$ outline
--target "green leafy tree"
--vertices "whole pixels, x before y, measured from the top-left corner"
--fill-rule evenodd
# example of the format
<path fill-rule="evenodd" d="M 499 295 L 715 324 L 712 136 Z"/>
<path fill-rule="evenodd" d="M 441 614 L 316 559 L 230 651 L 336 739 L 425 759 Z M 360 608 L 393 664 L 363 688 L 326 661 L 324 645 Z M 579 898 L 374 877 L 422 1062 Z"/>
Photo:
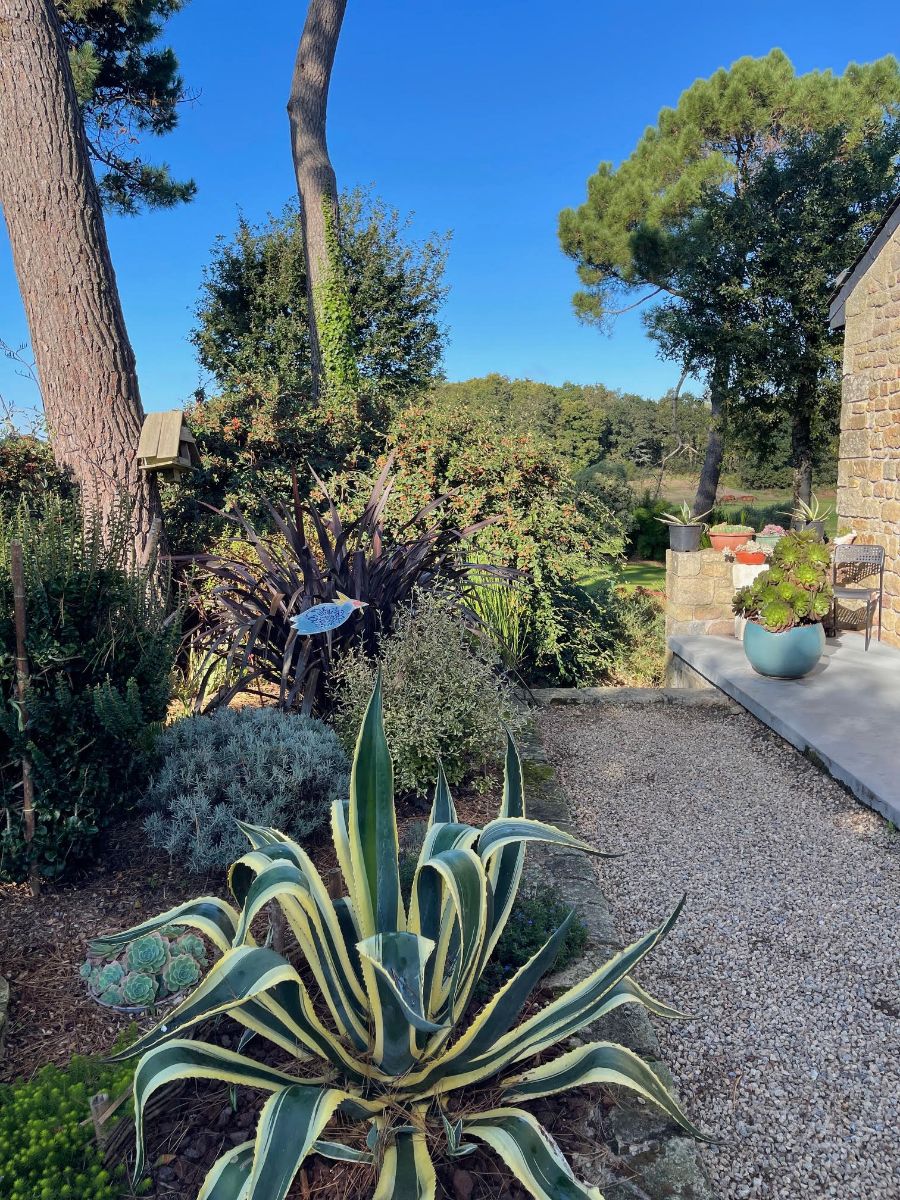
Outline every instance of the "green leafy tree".
<path fill-rule="evenodd" d="M 708 420 L 705 404 L 691 395 L 682 395 L 673 406 L 671 394 L 657 402 L 632 393 L 611 390 L 599 384 L 581 386 L 568 382 L 560 386 L 493 374 L 460 382 L 441 383 L 438 390 L 439 404 L 458 406 L 507 432 L 534 433 L 548 440 L 576 473 L 607 460 L 636 467 L 657 466 L 682 439 L 692 444 L 705 437 Z"/>
<path fill-rule="evenodd" d="M 767 418 L 771 426 L 788 403 L 795 500 L 810 501 L 816 442 L 833 448 L 839 426 L 842 335 L 828 327 L 828 307 L 836 275 L 856 258 L 887 206 L 900 191 L 900 119 L 849 148 L 843 127 L 790 140 L 782 154 L 767 160 L 741 196 L 725 202 L 736 233 L 747 241 L 745 287 L 750 299 L 755 336 L 743 340 L 750 360 L 741 364 L 742 375 L 760 380 L 748 410 L 739 405 L 735 417 L 755 431 Z"/>
<path fill-rule="evenodd" d="M 666 107 L 619 168 L 606 161 L 590 179 L 586 204 L 560 214 L 560 238 L 565 252 L 575 259 L 584 288 L 575 297 L 575 311 L 585 320 L 604 323 L 622 310 L 668 296 L 680 305 L 677 322 L 670 324 L 662 350 L 687 367 L 704 372 L 708 381 L 713 421 L 695 506 L 708 507 L 715 495 L 722 459 L 722 424 L 731 401 L 745 392 L 740 363 L 759 359 L 743 345 L 747 328 L 741 286 L 745 264 L 738 245 L 714 238 L 730 225 L 695 220 L 716 199 L 742 195 L 768 159 L 780 156 L 790 140 L 841 126 L 847 149 L 879 129 L 900 100 L 900 66 L 892 55 L 866 65 L 851 64 L 841 76 L 823 70 L 798 75 L 783 51 L 775 50 L 760 58 L 745 58 L 686 89 L 675 108 Z M 710 268 L 702 292 L 689 286 L 699 275 L 692 265 L 700 253 Z"/>
<path fill-rule="evenodd" d="M 139 146 L 146 135 L 159 136 L 171 132 L 177 124 L 180 105 L 189 99 L 173 49 L 158 43 L 166 21 L 183 8 L 187 0 L 56 0 L 55 5 L 70 63 L 89 148 L 104 206 L 129 215 L 145 207 L 167 207 L 193 199 L 197 188 L 193 180 L 177 181 L 166 164 L 150 164 L 143 156 Z"/>
<path fill-rule="evenodd" d="M 351 406 L 334 388 L 312 395 L 305 257 L 299 213 L 294 203 L 259 229 L 242 219 L 232 240 L 218 239 L 205 279 L 193 339 L 202 364 L 212 377 L 210 387 L 200 391 L 188 416 L 202 456 L 202 468 L 186 486 L 167 490 L 168 533 L 175 549 L 200 549 L 210 529 L 199 500 L 222 507 L 237 500 L 254 519 L 261 516 L 259 497 L 288 499 L 293 467 L 303 481 L 309 478 L 307 463 L 322 475 L 358 467 L 382 447 L 391 415 L 438 376 L 445 335 L 439 315 L 444 295 L 445 237 L 411 240 L 406 222 L 385 203 L 357 190 L 342 198 L 342 267 L 348 284 L 358 398 Z"/>
<path fill-rule="evenodd" d="M 608 673 L 618 650 L 619 614 L 613 589 L 617 562 L 623 547 L 623 527 L 607 505 L 591 493 L 579 490 L 566 462 L 545 439 L 532 433 L 505 433 L 483 414 L 463 410 L 439 390 L 425 401 L 410 406 L 393 425 L 391 444 L 396 457 L 397 482 L 390 520 L 401 523 L 436 495 L 451 494 L 436 516 L 442 521 L 464 526 L 484 520 L 491 521 L 475 539 L 477 556 L 483 561 L 524 571 L 522 594 L 529 618 L 521 668 L 530 681 L 582 685 L 596 682 Z M 589 575 L 596 583 L 591 596 L 579 582 Z"/>

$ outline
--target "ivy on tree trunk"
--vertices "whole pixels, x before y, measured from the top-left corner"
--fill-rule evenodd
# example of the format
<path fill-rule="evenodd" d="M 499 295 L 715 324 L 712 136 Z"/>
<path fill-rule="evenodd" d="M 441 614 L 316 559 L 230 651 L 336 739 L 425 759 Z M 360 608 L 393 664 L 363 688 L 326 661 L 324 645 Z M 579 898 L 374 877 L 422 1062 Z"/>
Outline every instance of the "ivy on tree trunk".
<path fill-rule="evenodd" d="M 326 131 L 328 89 L 347 0 L 310 0 L 297 54 L 288 106 L 292 138 L 293 157 L 301 208 L 301 225 L 306 256 L 313 397 L 317 398 L 331 383 L 340 386 L 353 380 L 355 367 L 350 372 L 347 365 L 352 352 L 351 327 L 345 316 L 349 310 L 345 282 L 340 263 L 340 217 L 336 179 L 328 151 Z"/>

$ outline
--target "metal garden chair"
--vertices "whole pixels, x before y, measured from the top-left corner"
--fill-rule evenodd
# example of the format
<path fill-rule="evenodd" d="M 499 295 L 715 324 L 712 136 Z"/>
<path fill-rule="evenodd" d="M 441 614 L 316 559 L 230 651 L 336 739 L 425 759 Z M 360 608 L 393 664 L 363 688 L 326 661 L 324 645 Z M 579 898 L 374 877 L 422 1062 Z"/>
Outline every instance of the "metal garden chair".
<path fill-rule="evenodd" d="M 851 601 L 860 600 L 865 602 L 865 649 L 868 650 L 871 637 L 874 609 L 878 610 L 878 640 L 881 640 L 885 551 L 883 547 L 875 545 L 839 545 L 834 547 L 832 571 L 834 597 L 832 613 L 833 627 L 837 632 L 837 601 Z M 859 586 L 860 581 L 871 579 L 878 576 L 878 586 Z"/>

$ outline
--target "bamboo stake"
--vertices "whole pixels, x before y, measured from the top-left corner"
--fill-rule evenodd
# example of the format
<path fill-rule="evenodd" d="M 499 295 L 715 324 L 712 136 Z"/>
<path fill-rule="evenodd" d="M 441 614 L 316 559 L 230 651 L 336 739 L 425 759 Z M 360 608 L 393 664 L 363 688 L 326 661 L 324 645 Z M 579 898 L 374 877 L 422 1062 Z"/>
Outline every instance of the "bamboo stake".
<path fill-rule="evenodd" d="M 10 568 L 12 577 L 16 644 L 16 687 L 20 721 L 23 730 L 27 730 L 27 693 L 29 681 L 29 670 L 26 649 L 26 617 L 23 554 L 21 541 L 15 540 L 10 543 Z M 30 845 L 33 841 L 35 832 L 34 791 L 30 757 L 24 751 L 22 757 L 23 803 L 23 819 L 25 842 Z M 29 869 L 29 879 L 32 895 L 36 897 L 40 894 L 40 878 L 33 861 Z"/>

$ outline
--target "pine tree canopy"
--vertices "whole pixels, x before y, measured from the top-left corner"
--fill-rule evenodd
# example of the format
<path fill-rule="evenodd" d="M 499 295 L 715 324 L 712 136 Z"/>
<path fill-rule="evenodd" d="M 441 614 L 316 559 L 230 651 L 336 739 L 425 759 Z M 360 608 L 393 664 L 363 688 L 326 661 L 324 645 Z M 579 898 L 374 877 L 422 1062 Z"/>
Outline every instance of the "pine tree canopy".
<path fill-rule="evenodd" d="M 656 291 L 678 292 L 675 279 L 687 256 L 696 252 L 696 233 L 685 223 L 711 195 L 741 193 L 767 159 L 779 153 L 790 137 L 842 127 L 845 147 L 851 147 L 900 111 L 900 65 L 892 55 L 870 64 L 851 64 L 840 77 L 829 71 L 814 71 L 798 76 L 786 54 L 777 49 L 760 58 L 745 57 L 685 90 L 675 107 L 661 110 L 656 125 L 648 128 L 629 157 L 617 167 L 605 161 L 589 180 L 587 202 L 560 215 L 559 231 L 563 250 L 576 261 L 583 288 L 574 298 L 575 310 L 582 319 L 602 322 L 614 312 L 617 300 L 637 288 L 648 298 Z"/>
<path fill-rule="evenodd" d="M 182 9 L 187 0 L 56 0 L 56 7 L 84 120 L 85 130 L 104 206 L 120 213 L 133 214 L 145 207 L 169 207 L 192 199 L 197 189 L 193 180 L 174 180 L 167 165 L 146 162 L 139 148 L 145 135 L 158 136 L 172 131 L 178 122 L 179 106 L 189 99 L 173 50 L 157 42 L 167 19 Z"/>

